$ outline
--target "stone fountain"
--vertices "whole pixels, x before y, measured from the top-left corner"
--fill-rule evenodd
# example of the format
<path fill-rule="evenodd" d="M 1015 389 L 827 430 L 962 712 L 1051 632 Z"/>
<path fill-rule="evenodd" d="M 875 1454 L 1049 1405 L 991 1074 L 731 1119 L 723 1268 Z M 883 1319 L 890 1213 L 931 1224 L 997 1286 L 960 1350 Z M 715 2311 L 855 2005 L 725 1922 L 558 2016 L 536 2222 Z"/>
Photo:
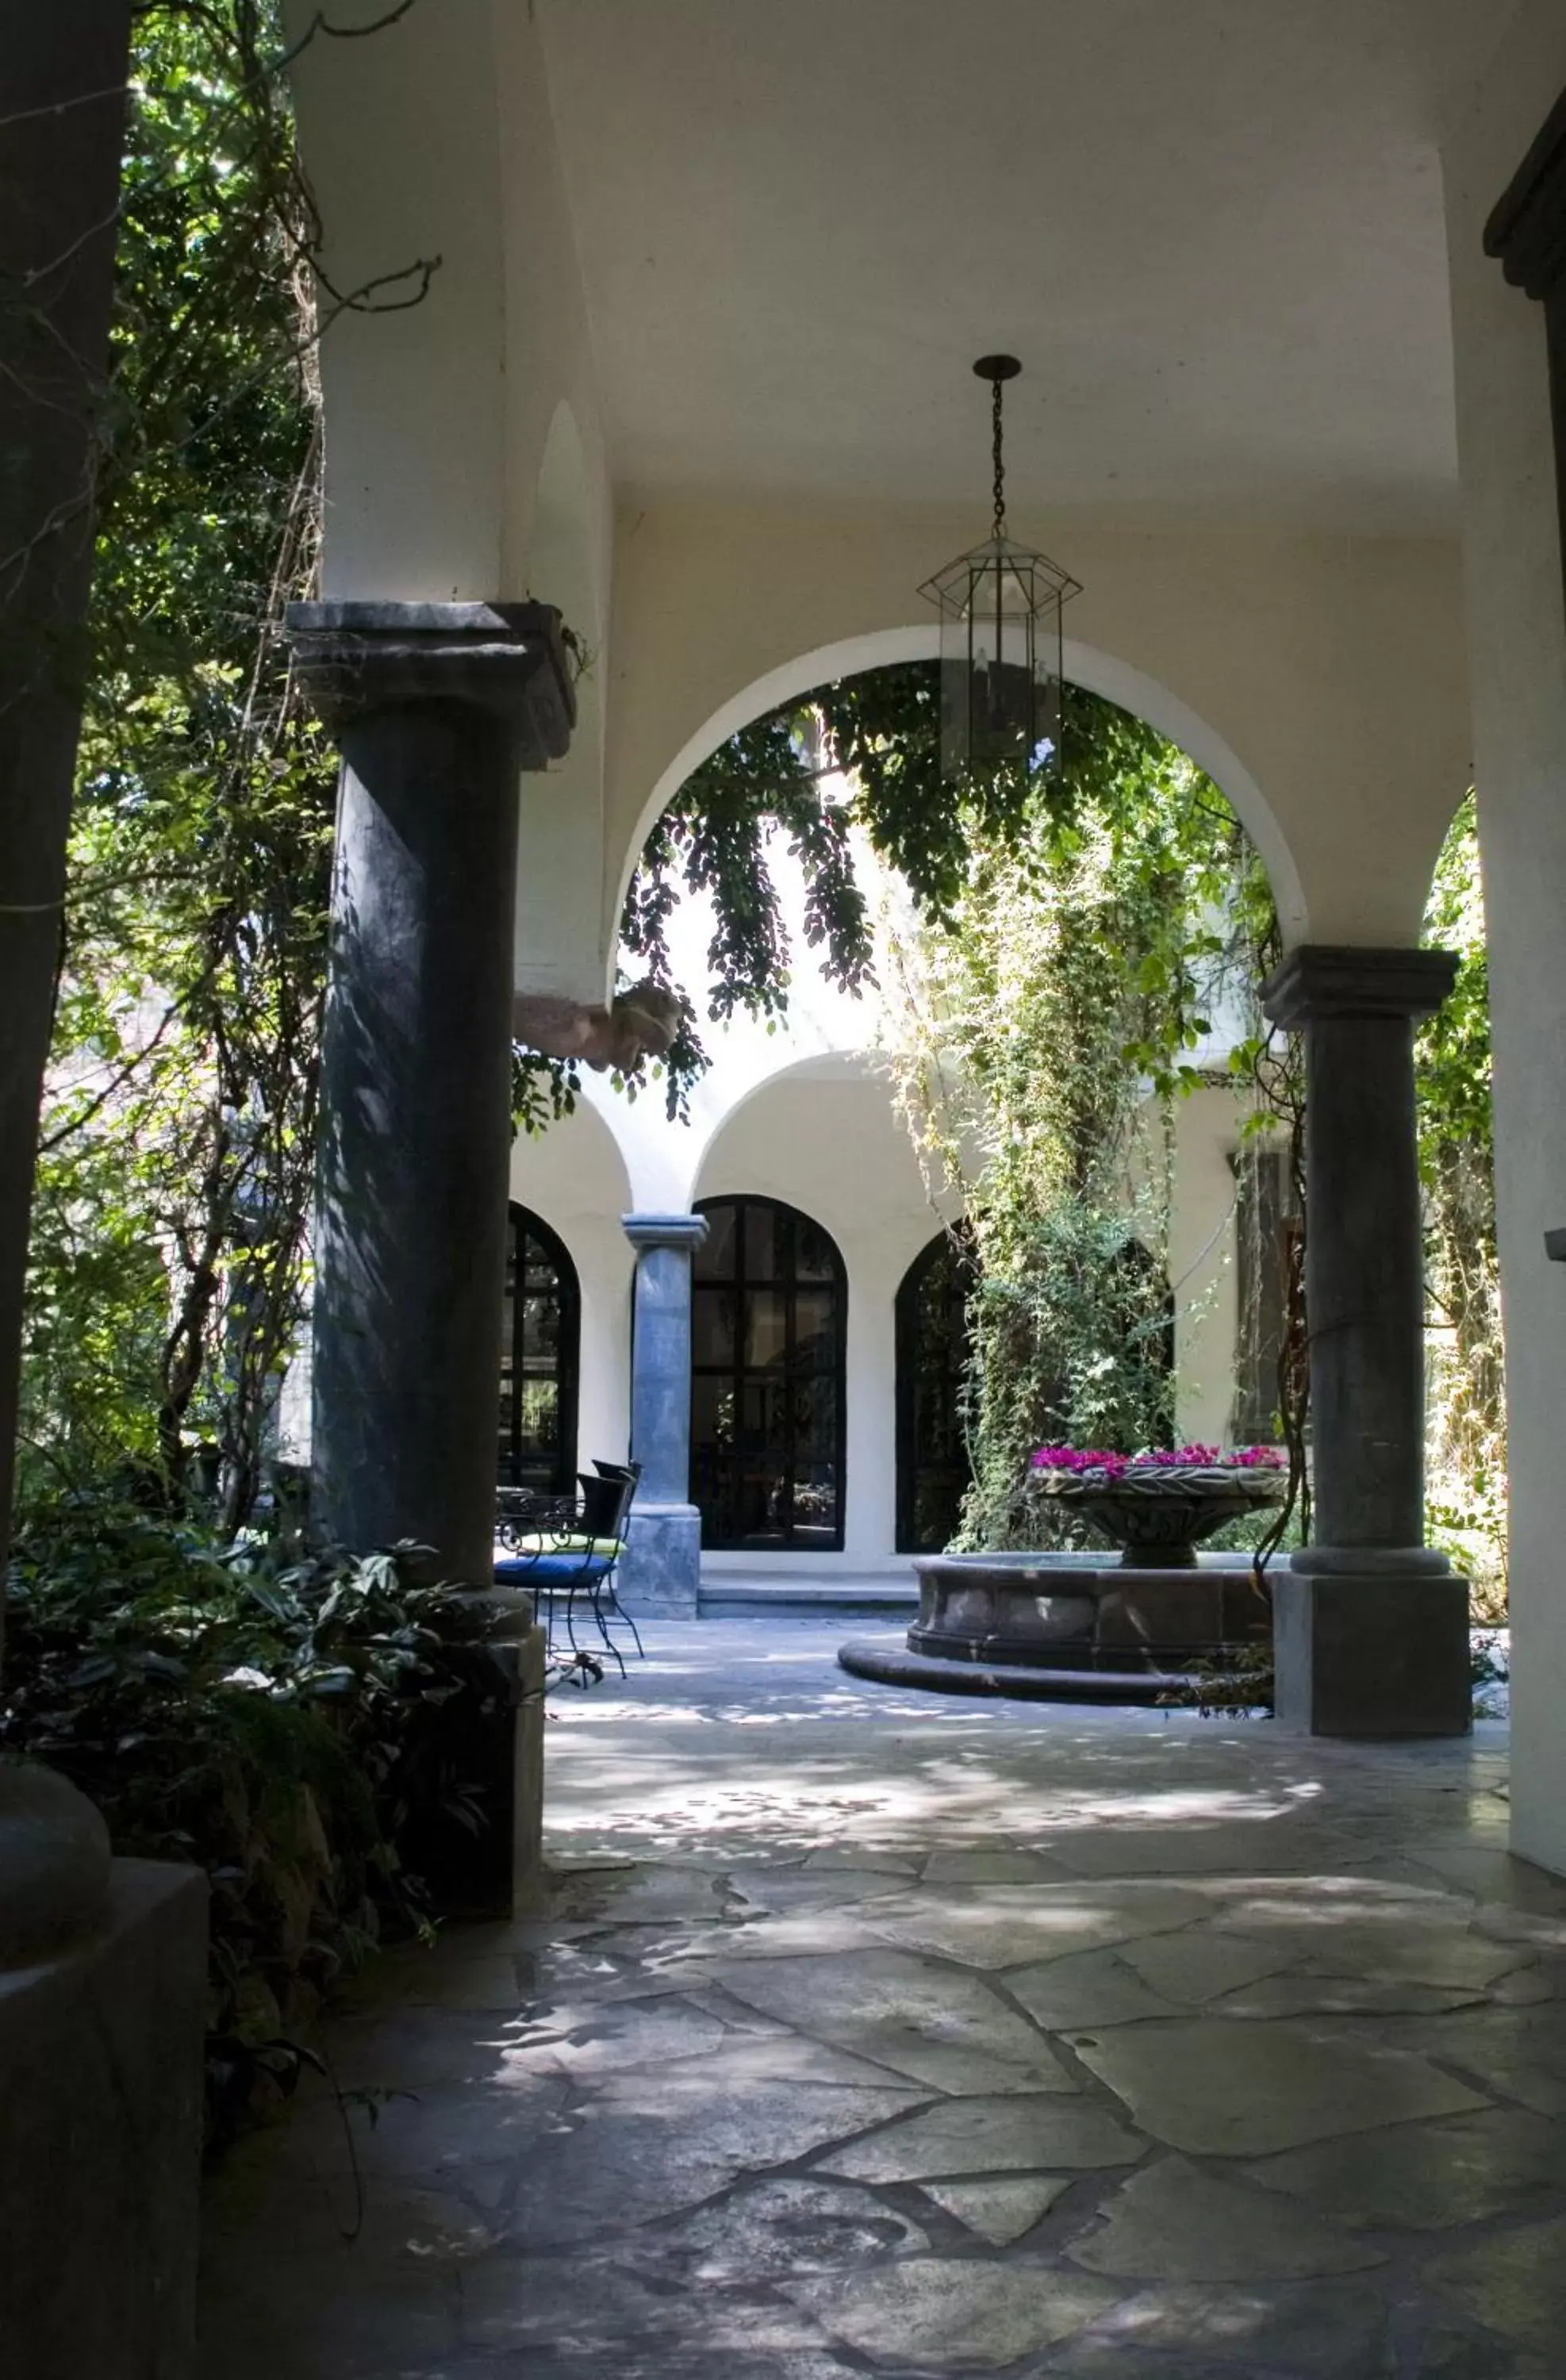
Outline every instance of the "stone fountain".
<path fill-rule="evenodd" d="M 1281 1502 L 1287 1477 L 1276 1464 L 1143 1459 L 1043 1471 L 1035 1477 L 1040 1494 L 1075 1512 L 1111 1539 L 1119 1553 L 1030 1551 L 923 1555 L 913 1559 L 920 1587 L 920 1613 L 904 1639 L 854 1639 L 840 1649 L 840 1662 L 854 1675 L 931 1691 L 1074 1701 L 1153 1704 L 1193 1686 L 1202 1671 L 1270 1638 L 1270 1599 L 1249 1554 L 1199 1552 L 1200 1541 L 1228 1522 Z"/>

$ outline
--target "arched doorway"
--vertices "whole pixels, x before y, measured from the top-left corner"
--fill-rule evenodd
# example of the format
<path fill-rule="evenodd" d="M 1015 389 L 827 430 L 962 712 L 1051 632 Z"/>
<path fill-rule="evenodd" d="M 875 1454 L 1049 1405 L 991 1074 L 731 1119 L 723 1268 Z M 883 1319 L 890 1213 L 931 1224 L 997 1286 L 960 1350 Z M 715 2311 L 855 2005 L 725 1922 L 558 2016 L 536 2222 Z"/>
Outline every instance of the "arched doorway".
<path fill-rule="evenodd" d="M 499 1484 L 561 1495 L 573 1486 L 577 1463 L 577 1376 L 580 1332 L 580 1293 L 575 1264 L 558 1235 L 531 1209 L 510 1203 L 503 1330 L 497 1475 Z"/>
<path fill-rule="evenodd" d="M 908 1268 L 897 1291 L 895 1305 L 896 1488 L 896 1551 L 911 1553 L 944 1550 L 958 1529 L 963 1500 L 972 1476 L 963 1415 L 963 1391 L 969 1352 L 967 1301 L 972 1287 L 974 1262 L 971 1247 L 959 1236 L 942 1230 L 934 1236 Z"/>
<path fill-rule="evenodd" d="M 835 1551 L 844 1545 L 846 1277 L 841 1255 L 830 1234 L 799 1210 L 769 1197 L 743 1196 L 702 1199 L 696 1209 L 709 1218 L 709 1235 L 693 1264 L 691 1494 L 701 1514 L 703 1548 L 713 1550 Z"/>

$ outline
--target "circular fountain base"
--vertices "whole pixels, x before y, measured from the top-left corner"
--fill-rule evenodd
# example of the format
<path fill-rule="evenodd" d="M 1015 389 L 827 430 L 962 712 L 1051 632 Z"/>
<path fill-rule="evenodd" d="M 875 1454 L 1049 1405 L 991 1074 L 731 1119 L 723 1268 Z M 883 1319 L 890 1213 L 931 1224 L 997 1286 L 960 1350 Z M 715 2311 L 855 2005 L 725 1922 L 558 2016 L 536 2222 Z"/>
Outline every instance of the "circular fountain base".
<path fill-rule="evenodd" d="M 913 1562 L 920 1583 L 920 1612 L 903 1645 L 894 1638 L 853 1640 L 840 1649 L 840 1663 L 854 1675 L 929 1691 L 1100 1703 L 1156 1703 L 1194 1686 L 1200 1672 L 1270 1638 L 1270 1609 L 1246 1555 L 1204 1554 L 1191 1566 L 1133 1568 L 1111 1555 L 1019 1553 L 922 1556 Z"/>
<path fill-rule="evenodd" d="M 838 1661 L 846 1671 L 868 1681 L 941 1694 L 1047 1701 L 1122 1705 L 1155 1705 L 1196 1686 L 1195 1675 L 1146 1670 L 1122 1672 L 950 1658 L 910 1651 L 903 1638 L 890 1636 L 850 1640 L 839 1647 Z"/>

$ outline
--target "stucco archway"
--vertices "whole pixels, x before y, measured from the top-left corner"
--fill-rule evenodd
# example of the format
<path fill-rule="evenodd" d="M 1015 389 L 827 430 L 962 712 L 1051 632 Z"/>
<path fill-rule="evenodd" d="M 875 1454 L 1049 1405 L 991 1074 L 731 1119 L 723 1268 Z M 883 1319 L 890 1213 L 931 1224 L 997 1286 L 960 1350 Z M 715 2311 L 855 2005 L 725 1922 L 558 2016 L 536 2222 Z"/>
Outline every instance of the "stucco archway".
<path fill-rule="evenodd" d="M 1293 943 L 1306 931 L 1307 907 L 1298 868 L 1281 827 L 1256 781 L 1224 739 L 1171 689 L 1112 654 L 1069 638 L 1063 648 L 1064 673 L 1069 682 L 1105 698 L 1141 718 L 1189 755 L 1223 792 L 1261 856 L 1271 885 L 1285 941 Z M 879 630 L 807 650 L 742 688 L 705 722 L 663 771 L 644 805 L 619 880 L 616 916 L 649 832 L 685 781 L 734 733 L 777 707 L 842 677 L 911 661 L 937 658 L 940 632 L 932 622 Z"/>

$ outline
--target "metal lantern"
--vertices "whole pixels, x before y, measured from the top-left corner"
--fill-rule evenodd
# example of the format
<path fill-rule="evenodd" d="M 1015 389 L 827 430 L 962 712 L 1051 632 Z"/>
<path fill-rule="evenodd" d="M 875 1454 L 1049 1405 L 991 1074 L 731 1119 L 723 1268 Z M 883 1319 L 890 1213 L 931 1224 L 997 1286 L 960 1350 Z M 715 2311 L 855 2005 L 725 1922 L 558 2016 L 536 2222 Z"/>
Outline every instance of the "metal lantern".
<path fill-rule="evenodd" d="M 941 731 L 942 775 L 953 778 L 1014 771 L 1032 776 L 1058 773 L 1062 748 L 1062 608 L 1081 586 L 1048 556 L 1015 543 L 1006 535 L 1002 441 L 1003 385 L 1022 370 L 1016 358 L 999 355 L 980 358 L 973 368 L 992 388 L 993 524 L 990 538 L 934 575 L 918 590 L 941 611 Z"/>

